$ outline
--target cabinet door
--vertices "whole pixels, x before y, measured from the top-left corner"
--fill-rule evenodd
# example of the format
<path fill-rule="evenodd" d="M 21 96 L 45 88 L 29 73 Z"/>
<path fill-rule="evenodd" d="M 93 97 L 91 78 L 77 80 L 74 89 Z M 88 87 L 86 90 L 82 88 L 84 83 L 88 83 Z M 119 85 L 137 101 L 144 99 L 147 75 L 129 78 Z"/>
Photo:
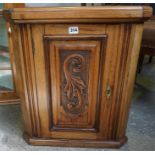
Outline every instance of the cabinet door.
<path fill-rule="evenodd" d="M 44 36 L 44 56 L 46 81 L 46 85 L 47 109 L 43 108 L 45 102 L 44 97 L 39 102 L 40 118 L 45 120 L 48 113 L 48 118 L 46 123 L 41 121 L 42 136 L 45 137 L 50 135 L 53 138 L 66 138 L 81 139 L 85 138 L 90 139 L 96 139 L 99 132 L 99 127 L 100 121 L 100 112 L 102 87 L 102 82 L 104 59 L 104 50 L 106 43 L 106 35 L 85 35 L 63 36 Z M 38 89 L 40 96 L 43 89 L 43 81 L 38 81 L 40 90 Z M 37 71 L 37 77 L 39 77 L 42 69 L 36 63 Z M 39 59 L 41 59 L 41 53 L 36 53 L 36 61 L 37 59 L 37 54 Z"/>

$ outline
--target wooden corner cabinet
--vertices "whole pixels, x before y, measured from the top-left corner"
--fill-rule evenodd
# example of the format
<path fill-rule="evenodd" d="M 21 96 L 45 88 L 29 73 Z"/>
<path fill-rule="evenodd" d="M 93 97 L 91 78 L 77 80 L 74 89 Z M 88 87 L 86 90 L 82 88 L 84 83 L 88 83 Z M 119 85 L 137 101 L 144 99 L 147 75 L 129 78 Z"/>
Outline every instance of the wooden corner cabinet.
<path fill-rule="evenodd" d="M 75 147 L 119 147 L 127 141 L 127 137 L 125 135 L 129 110 L 136 70 L 143 28 L 143 22 L 151 16 L 153 10 L 149 7 L 135 6 L 116 6 L 110 7 L 62 7 L 40 8 L 18 8 L 10 10 L 5 10 L 4 14 L 6 18 L 11 24 L 13 36 L 15 55 L 15 63 L 17 68 L 18 88 L 20 94 L 23 118 L 25 127 L 24 136 L 28 143 L 35 145 L 70 146 Z"/>

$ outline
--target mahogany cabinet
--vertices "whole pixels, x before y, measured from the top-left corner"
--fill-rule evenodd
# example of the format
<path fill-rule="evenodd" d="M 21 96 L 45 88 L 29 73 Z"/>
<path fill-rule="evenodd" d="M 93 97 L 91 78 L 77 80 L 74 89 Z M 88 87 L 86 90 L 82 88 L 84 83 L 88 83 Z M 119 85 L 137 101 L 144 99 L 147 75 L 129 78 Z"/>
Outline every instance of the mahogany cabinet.
<path fill-rule="evenodd" d="M 115 6 L 113 7 L 68 7 L 34 8 L 21 8 L 9 10 L 5 10 L 4 14 L 7 20 L 10 21 L 13 35 L 14 46 L 17 71 L 18 84 L 17 86 L 20 93 L 23 120 L 25 127 L 24 136 L 28 143 L 35 145 L 70 146 L 85 147 L 119 147 L 127 141 L 127 137 L 125 135 L 129 110 L 131 98 L 134 82 L 143 28 L 143 22 L 151 16 L 152 12 L 151 7 L 133 6 Z"/>

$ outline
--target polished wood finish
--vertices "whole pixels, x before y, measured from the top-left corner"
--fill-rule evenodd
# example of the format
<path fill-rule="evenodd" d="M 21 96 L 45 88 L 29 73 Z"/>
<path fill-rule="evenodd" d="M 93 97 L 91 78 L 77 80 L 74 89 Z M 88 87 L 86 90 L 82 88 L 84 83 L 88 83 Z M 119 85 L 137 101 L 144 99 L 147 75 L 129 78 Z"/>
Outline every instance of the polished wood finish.
<path fill-rule="evenodd" d="M 4 3 L 4 8 L 6 9 L 17 8 L 21 8 L 25 7 L 25 3 Z"/>
<path fill-rule="evenodd" d="M 8 20 L 12 19 L 14 23 L 65 23 L 93 23 L 117 22 L 131 22 L 135 21 L 140 22 L 150 17 L 152 12 L 152 10 L 147 6 L 108 6 L 104 7 L 63 7 L 43 8 L 16 8 L 10 11 L 6 10 L 6 12 Z"/>
<path fill-rule="evenodd" d="M 10 91 L 6 90 L 8 91 L 1 91 L 0 96 L 0 105 L 6 105 L 15 104 L 19 104 L 20 102 L 19 96 L 17 96 L 17 95 L 14 91 Z"/>
<path fill-rule="evenodd" d="M 100 60 L 100 57 L 103 58 L 106 36 L 98 35 L 89 36 L 83 35 L 85 36 L 44 36 L 45 42 L 45 52 L 47 55 L 45 56 L 47 64 L 46 68 L 50 68 L 46 72 L 53 71 L 49 75 L 50 77 L 48 85 L 52 85 L 48 92 L 54 92 L 48 97 L 53 99 L 50 102 L 54 103 L 55 101 L 57 106 L 53 104 L 51 108 L 52 108 L 53 119 L 52 121 L 51 128 L 58 130 L 65 130 L 71 128 L 74 130 L 91 130 L 93 131 L 98 130 L 98 115 L 95 113 L 99 113 L 99 107 L 101 106 L 96 104 L 99 102 L 100 91 L 101 93 L 99 83 L 97 84 L 95 83 L 100 81 L 99 77 L 101 77 L 101 75 L 97 73 L 101 70 L 101 66 L 99 69 L 99 63 L 102 64 L 104 60 Z M 57 83 L 57 87 L 53 87 L 54 84 Z M 94 62 L 99 62 L 94 65 Z M 55 91 L 58 94 L 54 94 Z M 102 49 L 100 52 L 100 48 Z"/>
<path fill-rule="evenodd" d="M 119 147 L 128 140 L 125 135 L 130 104 L 133 88 L 143 28 L 143 23 L 151 14 L 151 9 L 148 7 L 94 7 L 62 8 L 49 8 L 15 9 L 4 13 L 6 17 L 12 24 L 13 33 L 14 38 L 16 65 L 17 67 L 18 87 L 22 103 L 22 111 L 24 122 L 24 136 L 28 143 L 35 145 L 70 146 L 83 147 Z M 79 34 L 68 34 L 68 28 L 73 26 L 79 29 Z"/>

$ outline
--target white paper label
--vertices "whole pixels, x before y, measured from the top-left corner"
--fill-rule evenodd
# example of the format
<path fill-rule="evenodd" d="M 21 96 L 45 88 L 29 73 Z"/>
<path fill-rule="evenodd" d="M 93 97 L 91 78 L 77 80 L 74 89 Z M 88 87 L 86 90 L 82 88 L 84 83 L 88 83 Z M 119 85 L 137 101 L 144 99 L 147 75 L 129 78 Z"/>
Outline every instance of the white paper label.
<path fill-rule="evenodd" d="M 78 34 L 79 32 L 78 27 L 69 27 L 68 29 L 68 33 L 71 34 Z"/>

